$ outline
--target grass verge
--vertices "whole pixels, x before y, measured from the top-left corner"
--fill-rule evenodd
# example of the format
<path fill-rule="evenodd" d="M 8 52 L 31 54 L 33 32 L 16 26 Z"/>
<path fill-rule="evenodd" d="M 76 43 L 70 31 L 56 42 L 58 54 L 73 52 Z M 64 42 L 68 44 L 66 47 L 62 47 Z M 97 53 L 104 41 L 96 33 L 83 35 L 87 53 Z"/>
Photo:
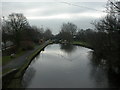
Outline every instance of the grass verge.
<path fill-rule="evenodd" d="M 71 43 L 71 44 L 76 45 L 82 46 L 88 48 L 93 49 L 90 44 L 86 43 L 86 42 L 74 41 L 72 42 Z"/>
<path fill-rule="evenodd" d="M 3 56 L 2 59 L 2 65 L 4 65 L 8 64 L 8 63 L 16 58 L 18 58 L 18 57 L 23 55 L 25 52 L 26 51 L 19 51 L 15 56 L 14 58 L 11 58 L 9 54 L 9 56 Z"/>

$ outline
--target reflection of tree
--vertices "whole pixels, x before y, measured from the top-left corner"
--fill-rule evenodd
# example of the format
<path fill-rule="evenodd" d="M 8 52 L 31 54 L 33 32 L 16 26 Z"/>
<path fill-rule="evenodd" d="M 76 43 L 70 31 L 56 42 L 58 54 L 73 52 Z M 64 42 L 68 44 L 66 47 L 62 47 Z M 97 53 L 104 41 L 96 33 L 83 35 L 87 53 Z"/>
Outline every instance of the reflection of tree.
<path fill-rule="evenodd" d="M 68 53 L 69 53 L 73 52 L 76 48 L 76 47 L 70 44 L 60 44 L 61 47 L 59 48 L 62 50 Z"/>
<path fill-rule="evenodd" d="M 35 69 L 31 67 L 29 67 L 26 71 L 23 77 L 22 83 L 23 87 L 24 88 L 28 86 L 29 84 L 29 83 L 35 74 Z"/>
<path fill-rule="evenodd" d="M 109 82 L 110 86 L 115 87 L 119 87 L 120 89 L 120 59 L 118 57 L 120 56 L 112 57 L 111 55 L 111 59 L 110 57 L 108 61 L 107 59 L 107 64 L 108 70 L 107 68 Z M 112 62 L 109 62 L 110 61 Z"/>
<path fill-rule="evenodd" d="M 99 80 L 100 82 L 105 79 L 108 79 L 108 83 L 109 87 L 119 87 L 120 89 L 120 65 L 117 65 L 120 63 L 119 59 L 115 57 L 113 59 L 113 56 L 110 57 L 109 60 L 102 59 L 95 56 L 95 54 L 93 54 L 93 59 L 92 57 L 91 62 L 92 68 L 91 75 L 95 80 L 98 84 Z M 115 62 L 118 61 L 118 63 L 114 63 L 115 60 Z M 101 71 L 102 69 L 102 73 Z M 107 77 L 104 77 L 105 76 Z"/>
<path fill-rule="evenodd" d="M 94 56 L 91 60 L 91 70 L 90 75 L 91 77 L 89 78 L 92 78 L 94 80 L 97 87 L 106 87 L 107 85 L 106 86 L 107 82 L 107 79 L 106 72 L 104 72 L 103 67 L 100 63 L 99 60 L 95 60 L 95 58 Z"/>

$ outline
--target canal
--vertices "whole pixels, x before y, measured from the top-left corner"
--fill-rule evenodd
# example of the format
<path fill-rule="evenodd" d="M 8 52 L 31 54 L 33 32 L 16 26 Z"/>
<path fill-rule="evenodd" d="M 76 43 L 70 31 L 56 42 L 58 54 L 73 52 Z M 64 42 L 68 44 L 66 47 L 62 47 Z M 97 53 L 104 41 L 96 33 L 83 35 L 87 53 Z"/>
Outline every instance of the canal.
<path fill-rule="evenodd" d="M 23 77 L 22 83 L 23 87 L 28 88 L 105 88 L 109 87 L 107 78 L 106 73 L 103 69 L 103 67 L 98 66 L 98 67 L 92 63 L 92 50 L 84 47 L 78 46 L 69 45 L 55 44 L 51 44 L 53 45 L 49 45 L 37 56 L 36 56 L 29 66 L 25 73 Z"/>

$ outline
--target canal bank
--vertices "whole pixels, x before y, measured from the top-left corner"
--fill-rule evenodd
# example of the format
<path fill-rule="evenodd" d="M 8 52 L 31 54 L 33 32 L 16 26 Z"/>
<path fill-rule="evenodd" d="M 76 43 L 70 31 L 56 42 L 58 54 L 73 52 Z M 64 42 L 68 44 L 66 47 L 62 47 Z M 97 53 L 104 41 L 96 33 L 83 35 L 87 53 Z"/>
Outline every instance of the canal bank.
<path fill-rule="evenodd" d="M 92 49 L 93 50 L 93 48 L 92 48 L 90 44 L 89 46 L 89 44 L 85 42 L 74 41 L 70 44 L 80 46 Z"/>
<path fill-rule="evenodd" d="M 80 46 L 94 50 L 92 49 L 94 49 L 90 44 L 86 42 L 76 41 L 66 42 L 58 41 L 53 43 L 60 44 L 70 44 Z"/>
<path fill-rule="evenodd" d="M 11 71 L 7 73 L 2 76 L 2 84 L 3 88 L 20 88 L 21 86 L 21 82 L 22 76 L 29 65 L 35 56 L 39 54 L 47 45 L 52 44 L 52 42 L 51 41 L 47 41 L 43 44 L 37 49 L 28 56 L 27 55 L 26 61 L 23 65 L 17 68 L 12 69 Z"/>

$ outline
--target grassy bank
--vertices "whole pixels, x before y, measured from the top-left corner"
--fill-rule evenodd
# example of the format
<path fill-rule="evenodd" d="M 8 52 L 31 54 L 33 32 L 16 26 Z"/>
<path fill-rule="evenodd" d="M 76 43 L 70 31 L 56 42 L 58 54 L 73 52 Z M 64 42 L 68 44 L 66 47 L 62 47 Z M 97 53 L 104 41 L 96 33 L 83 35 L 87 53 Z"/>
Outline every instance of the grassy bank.
<path fill-rule="evenodd" d="M 13 57 L 12 58 L 9 52 L 9 55 L 3 55 L 2 58 L 2 66 L 4 66 L 10 62 L 25 54 L 28 50 L 29 52 L 29 49 L 24 50 L 23 47 L 19 47 L 17 51 L 16 49 L 16 52 L 15 52 Z M 39 46 L 38 44 L 34 44 L 31 50 Z M 2 51 L 5 53 L 7 51 Z M 8 51 L 11 52 L 12 55 L 12 51 Z"/>
<path fill-rule="evenodd" d="M 9 56 L 3 56 L 2 59 L 2 65 L 4 65 L 8 64 L 8 63 L 16 58 L 17 58 L 21 56 L 26 52 L 24 51 L 20 51 L 14 56 L 16 57 L 11 58 L 10 54 Z"/>
<path fill-rule="evenodd" d="M 25 65 L 23 65 L 19 68 L 16 69 L 18 70 L 17 73 L 15 72 L 13 77 L 12 77 L 11 82 L 8 83 L 10 84 L 4 87 L 7 88 L 5 87 L 10 88 L 21 88 L 22 87 L 21 82 L 23 75 L 26 70 L 34 58 L 34 56 L 35 58 L 37 54 L 38 55 L 42 49 L 43 49 L 48 45 L 52 43 L 52 42 L 49 41 L 49 42 L 43 44 L 35 51 L 29 56 L 26 58 L 26 62 L 23 64 Z"/>
<path fill-rule="evenodd" d="M 71 44 L 81 46 L 88 48 L 93 49 L 90 44 L 86 43 L 86 42 L 74 41 L 72 42 L 71 43 Z"/>

